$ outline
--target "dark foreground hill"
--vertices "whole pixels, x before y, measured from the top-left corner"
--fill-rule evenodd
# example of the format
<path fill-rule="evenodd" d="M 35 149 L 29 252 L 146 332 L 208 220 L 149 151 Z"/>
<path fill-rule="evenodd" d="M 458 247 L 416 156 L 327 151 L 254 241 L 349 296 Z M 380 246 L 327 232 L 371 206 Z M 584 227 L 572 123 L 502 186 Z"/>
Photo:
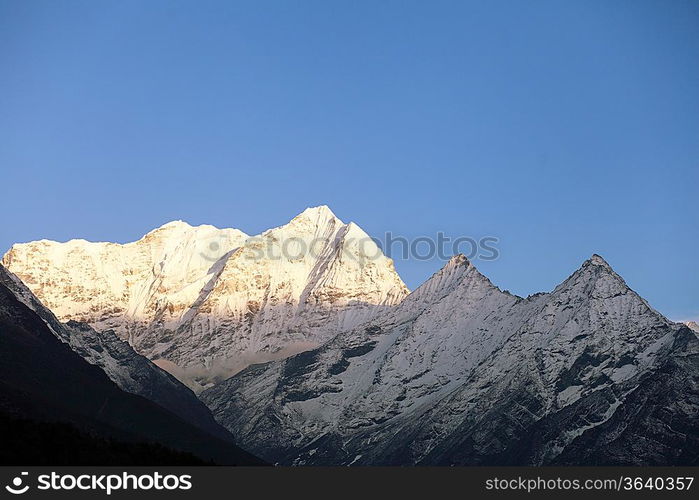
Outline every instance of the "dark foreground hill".
<path fill-rule="evenodd" d="M 0 412 L 15 422 L 15 427 L 21 431 L 21 421 L 26 420 L 51 424 L 69 424 L 77 430 L 73 446 L 85 445 L 90 439 L 102 439 L 111 444 L 103 446 L 93 440 L 87 449 L 94 449 L 96 459 L 118 458 L 122 465 L 131 465 L 128 450 L 141 450 L 140 457 L 152 457 L 154 464 L 171 463 L 175 456 L 171 451 L 159 450 L 156 445 L 186 454 L 183 459 L 231 465 L 253 465 L 261 463 L 258 459 L 237 447 L 232 441 L 213 436 L 155 403 L 140 396 L 123 391 L 107 377 L 102 369 L 87 362 L 53 334 L 46 323 L 8 288 L 0 283 Z M 28 425 L 28 439 L 45 431 L 46 427 Z M 61 439 L 70 447 L 70 432 L 59 426 Z M 135 448 L 122 448 L 122 452 L 115 452 L 116 442 L 133 444 Z"/>

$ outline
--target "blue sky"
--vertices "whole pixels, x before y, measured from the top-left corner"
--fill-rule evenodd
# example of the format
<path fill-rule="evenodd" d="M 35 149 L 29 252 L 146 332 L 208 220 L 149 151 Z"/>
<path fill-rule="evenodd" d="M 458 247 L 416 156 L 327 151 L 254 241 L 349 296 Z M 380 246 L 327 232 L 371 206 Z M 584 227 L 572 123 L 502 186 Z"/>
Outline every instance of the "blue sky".
<path fill-rule="evenodd" d="M 0 181 L 2 185 L 0 247 L 39 238 L 129 241 L 171 219 L 239 228 L 251 234 L 283 223 L 307 206 L 327 204 L 345 221 L 353 220 L 373 235 L 431 236 L 441 231 L 451 236 L 498 236 L 500 259 L 476 264 L 498 285 L 521 295 L 552 289 L 594 252 L 601 253 L 635 290 L 672 319 L 699 318 L 699 204 L 699 1 L 648 1 L 321 1 L 237 2 L 187 1 L 0 1 Z M 412 289 L 442 265 L 436 260 L 397 262 L 399 272 Z"/>

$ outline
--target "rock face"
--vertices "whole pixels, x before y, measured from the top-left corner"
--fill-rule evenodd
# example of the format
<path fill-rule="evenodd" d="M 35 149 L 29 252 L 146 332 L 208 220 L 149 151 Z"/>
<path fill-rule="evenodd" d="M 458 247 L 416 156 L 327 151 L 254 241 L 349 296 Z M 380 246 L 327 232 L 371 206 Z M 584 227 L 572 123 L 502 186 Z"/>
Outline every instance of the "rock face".
<path fill-rule="evenodd" d="M 462 256 L 457 256 L 393 310 L 327 342 L 319 348 L 279 361 L 253 366 L 202 393 L 201 397 L 242 445 L 273 463 L 316 465 L 370 465 L 577 464 L 696 464 L 699 456 L 699 340 L 687 327 L 668 321 L 631 290 L 601 257 L 595 255 L 552 292 L 521 298 L 499 290 Z"/>
<path fill-rule="evenodd" d="M 87 324 L 70 321 L 63 325 L 36 297 L 19 279 L 0 265 L 0 286 L 6 287 L 21 302 L 38 315 L 56 338 L 69 345 L 71 349 L 89 363 L 102 369 L 106 375 L 124 391 L 144 397 L 158 404 L 186 421 L 219 438 L 230 439 L 230 434 L 215 421 L 210 412 L 192 391 L 167 372 L 157 367 L 146 358 L 136 353 L 133 348 L 110 331 L 97 332 Z"/>
<path fill-rule="evenodd" d="M 14 277 L 0 265 L 0 417 L 5 421 L 25 421 L 25 429 L 37 428 L 42 424 L 67 423 L 78 429 L 78 433 L 63 433 L 58 442 L 69 445 L 70 436 L 74 434 L 75 443 L 85 443 L 85 438 L 111 439 L 131 443 L 157 443 L 176 450 L 188 452 L 203 460 L 224 464 L 257 464 L 261 462 L 234 445 L 231 436 L 225 433 L 215 436 L 148 399 L 122 390 L 99 367 L 89 363 L 58 337 L 55 329 L 57 319 L 46 316 L 49 312 L 44 309 L 34 310 L 34 300 Z M 79 460 L 83 463 L 91 461 L 91 456 L 84 454 Z M 65 455 L 77 457 L 81 454 L 68 450 Z M 51 458 L 34 456 L 34 460 L 51 460 Z M 129 462 L 128 457 L 122 457 L 123 462 Z M 62 462 L 63 458 L 57 457 L 56 462 Z"/>
<path fill-rule="evenodd" d="M 85 322 L 98 331 L 112 330 L 141 353 L 196 389 L 232 374 L 251 363 L 281 358 L 316 346 L 338 333 L 369 320 L 402 300 L 409 293 L 390 262 L 360 228 L 352 223 L 344 224 L 325 206 L 307 209 L 287 224 L 251 238 L 236 229 L 218 229 L 211 226 L 192 227 L 182 222 L 172 222 L 147 234 L 139 241 L 123 245 L 72 240 L 66 243 L 43 241 L 14 245 L 2 260 L 4 265 L 22 279 L 37 297 L 63 321 Z"/>

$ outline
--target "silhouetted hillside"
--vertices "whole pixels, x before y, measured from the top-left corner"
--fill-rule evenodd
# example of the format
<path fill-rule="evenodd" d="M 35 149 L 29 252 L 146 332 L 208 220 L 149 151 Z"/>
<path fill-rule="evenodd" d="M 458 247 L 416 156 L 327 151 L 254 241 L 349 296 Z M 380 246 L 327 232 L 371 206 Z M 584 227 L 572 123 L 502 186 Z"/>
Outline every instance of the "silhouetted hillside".
<path fill-rule="evenodd" d="M 156 443 L 130 443 L 90 435 L 81 431 L 69 424 L 54 422 L 42 422 L 12 418 L 6 415 L 0 414 L 0 465 L 60 466 L 65 465 L 132 466 L 164 466 L 211 465 L 191 454 L 170 449 Z"/>
<path fill-rule="evenodd" d="M 261 463 L 258 459 L 235 446 L 233 442 L 214 437 L 158 405 L 142 397 L 122 391 L 100 368 L 89 364 L 54 335 L 43 320 L 31 309 L 19 300 L 7 287 L 0 285 L 0 411 L 15 418 L 44 422 L 70 423 L 82 433 L 120 442 L 136 443 L 140 442 L 159 443 L 165 447 L 193 454 L 203 461 L 229 465 L 256 465 Z"/>

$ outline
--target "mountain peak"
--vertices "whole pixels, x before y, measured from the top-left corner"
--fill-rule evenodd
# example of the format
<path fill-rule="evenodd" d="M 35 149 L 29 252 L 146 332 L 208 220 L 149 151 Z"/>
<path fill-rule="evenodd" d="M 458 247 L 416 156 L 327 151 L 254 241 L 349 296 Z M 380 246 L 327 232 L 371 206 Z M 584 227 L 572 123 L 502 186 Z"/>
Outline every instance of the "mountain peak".
<path fill-rule="evenodd" d="M 593 265 L 600 266 L 604 267 L 610 270 L 612 269 L 610 265 L 608 263 L 603 257 L 598 254 L 595 253 L 585 262 Z"/>
<path fill-rule="evenodd" d="M 494 287 L 490 281 L 476 269 L 464 254 L 458 254 L 451 257 L 449 261 L 439 270 L 435 273 L 408 296 L 403 305 L 409 308 L 412 307 L 412 301 L 418 300 L 423 301 L 426 299 L 433 301 L 437 297 L 442 297 L 463 286 L 475 286 L 479 287 L 484 284 L 489 287 Z"/>
<path fill-rule="evenodd" d="M 289 223 L 268 231 L 275 231 L 279 229 L 291 229 L 295 231 L 301 230 L 304 234 L 309 232 L 312 234 L 337 231 L 340 227 L 346 225 L 330 209 L 326 204 L 314 207 L 309 207 L 293 218 Z"/>
<path fill-rule="evenodd" d="M 448 282 L 460 283 L 465 282 L 472 286 L 476 284 L 480 284 L 485 285 L 489 288 L 497 288 L 486 276 L 482 274 L 472 262 L 463 254 L 459 253 L 451 257 L 447 263 L 433 277 L 438 276 L 445 277 L 449 277 Z"/>
<path fill-rule="evenodd" d="M 177 232 L 178 231 L 182 232 L 192 228 L 192 226 L 186 222 L 182 220 L 172 220 L 147 232 L 143 237 L 148 237 L 156 234 L 165 233 Z"/>
<path fill-rule="evenodd" d="M 570 294 L 582 298 L 598 300 L 611 300 L 623 296 L 635 306 L 646 308 L 657 314 L 646 301 L 631 289 L 625 281 L 601 256 L 595 254 L 587 260 L 572 274 L 555 288 L 552 294 Z"/>
<path fill-rule="evenodd" d="M 185 221 L 178 219 L 177 220 L 173 220 L 164 224 L 156 229 L 175 228 L 180 228 L 182 227 L 187 228 L 191 228 L 192 226 L 188 223 Z"/>
<path fill-rule="evenodd" d="M 571 283 L 591 283 L 596 281 L 601 278 L 610 279 L 617 281 L 626 285 L 622 277 L 618 275 L 604 258 L 597 254 L 593 254 L 590 258 L 584 261 L 581 266 L 557 287 L 558 288 Z"/>
<path fill-rule="evenodd" d="M 622 276 L 620 276 L 604 258 L 597 254 L 593 254 L 590 259 L 586 260 L 575 274 L 580 273 L 592 282 L 595 282 L 600 279 L 614 282 L 623 288 L 629 288 Z M 594 278 L 589 276 L 590 272 Z"/>
<path fill-rule="evenodd" d="M 293 220 L 303 219 L 315 221 L 326 220 L 340 220 L 327 205 L 320 205 L 313 207 L 309 207 L 292 219 Z"/>
<path fill-rule="evenodd" d="M 444 267 L 445 268 L 450 268 L 462 266 L 467 267 L 471 264 L 468 258 L 463 254 L 460 253 L 452 256 Z"/>

